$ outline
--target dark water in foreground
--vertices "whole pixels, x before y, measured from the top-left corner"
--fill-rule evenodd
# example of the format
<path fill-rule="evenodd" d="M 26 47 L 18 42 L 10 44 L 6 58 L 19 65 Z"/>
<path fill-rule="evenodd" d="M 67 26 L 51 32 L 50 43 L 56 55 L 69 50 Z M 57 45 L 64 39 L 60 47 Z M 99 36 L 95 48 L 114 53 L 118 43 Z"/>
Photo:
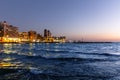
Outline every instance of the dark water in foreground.
<path fill-rule="evenodd" d="M 0 80 L 5 80 L 9 79 L 16 80 L 120 80 L 120 43 L 85 43 L 81 44 L 71 43 L 50 43 L 52 44 L 44 43 L 33 43 L 29 44 L 0 44 Z"/>

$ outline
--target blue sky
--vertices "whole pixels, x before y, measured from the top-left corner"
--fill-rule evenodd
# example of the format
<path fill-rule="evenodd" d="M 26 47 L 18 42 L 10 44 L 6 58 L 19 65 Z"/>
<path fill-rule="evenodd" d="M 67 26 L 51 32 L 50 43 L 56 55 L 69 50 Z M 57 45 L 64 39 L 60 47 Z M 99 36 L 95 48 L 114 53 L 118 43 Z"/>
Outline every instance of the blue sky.
<path fill-rule="evenodd" d="M 19 27 L 19 31 L 26 31 L 31 30 L 31 29 L 36 31 L 39 33 L 43 34 L 43 31 L 45 28 L 50 30 L 53 34 L 57 36 L 64 35 L 68 38 L 66 39 L 70 39 L 75 40 L 73 39 L 79 40 L 83 39 L 86 41 L 120 41 L 120 0 L 0 0 L 0 21 L 4 21 L 5 20 L 9 23 L 11 24 Z"/>

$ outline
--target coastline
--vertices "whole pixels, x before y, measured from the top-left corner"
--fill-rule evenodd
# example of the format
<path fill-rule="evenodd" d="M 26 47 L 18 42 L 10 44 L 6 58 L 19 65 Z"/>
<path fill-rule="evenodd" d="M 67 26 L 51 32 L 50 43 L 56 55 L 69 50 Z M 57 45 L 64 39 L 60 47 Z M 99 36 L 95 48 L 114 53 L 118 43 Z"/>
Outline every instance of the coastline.
<path fill-rule="evenodd" d="M 10 44 L 12 43 L 15 44 L 13 43 L 18 44 L 22 43 L 20 44 L 25 43 L 113 43 L 115 42 L 0 42 L 0 44 L 4 44 L 5 43 L 9 44 L 10 43 Z M 117 42 L 116 41 L 116 43 L 117 43 Z"/>

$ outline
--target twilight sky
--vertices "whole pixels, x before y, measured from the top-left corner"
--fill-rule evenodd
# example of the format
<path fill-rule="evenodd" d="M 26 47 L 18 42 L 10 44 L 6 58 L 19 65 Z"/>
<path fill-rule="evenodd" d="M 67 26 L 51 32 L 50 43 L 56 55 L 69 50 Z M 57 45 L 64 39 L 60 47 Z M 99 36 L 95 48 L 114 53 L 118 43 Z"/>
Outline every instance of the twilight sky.
<path fill-rule="evenodd" d="M 13 25 L 19 27 L 19 31 L 23 31 L 34 30 L 38 32 L 39 33 L 43 34 L 43 31 L 45 28 L 50 30 L 51 31 L 53 35 L 58 36 L 64 35 L 69 39 L 76 40 L 74 39 L 79 40 L 83 39 L 85 41 L 120 41 L 120 0 L 0 0 L 0 21 L 4 21 L 4 20 Z"/>

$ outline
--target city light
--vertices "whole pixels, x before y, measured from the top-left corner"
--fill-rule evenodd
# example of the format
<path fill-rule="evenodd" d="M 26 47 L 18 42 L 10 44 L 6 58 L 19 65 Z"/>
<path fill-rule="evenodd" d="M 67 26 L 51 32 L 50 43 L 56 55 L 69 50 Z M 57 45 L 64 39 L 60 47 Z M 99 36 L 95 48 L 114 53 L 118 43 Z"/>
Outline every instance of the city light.
<path fill-rule="evenodd" d="M 33 30 L 26 32 L 28 31 L 24 32 L 20 32 L 18 31 L 18 27 L 17 27 L 10 25 L 5 21 L 4 22 L 0 22 L 0 33 L 1 31 L 0 38 L 0 42 L 7 42 L 8 43 L 13 42 L 17 43 L 24 42 L 45 42 L 49 43 L 56 42 L 65 42 L 66 41 L 66 37 L 64 36 L 57 37 L 53 37 L 51 31 L 46 29 L 44 31 L 44 36 L 43 36 L 35 31 L 31 31 Z"/>

